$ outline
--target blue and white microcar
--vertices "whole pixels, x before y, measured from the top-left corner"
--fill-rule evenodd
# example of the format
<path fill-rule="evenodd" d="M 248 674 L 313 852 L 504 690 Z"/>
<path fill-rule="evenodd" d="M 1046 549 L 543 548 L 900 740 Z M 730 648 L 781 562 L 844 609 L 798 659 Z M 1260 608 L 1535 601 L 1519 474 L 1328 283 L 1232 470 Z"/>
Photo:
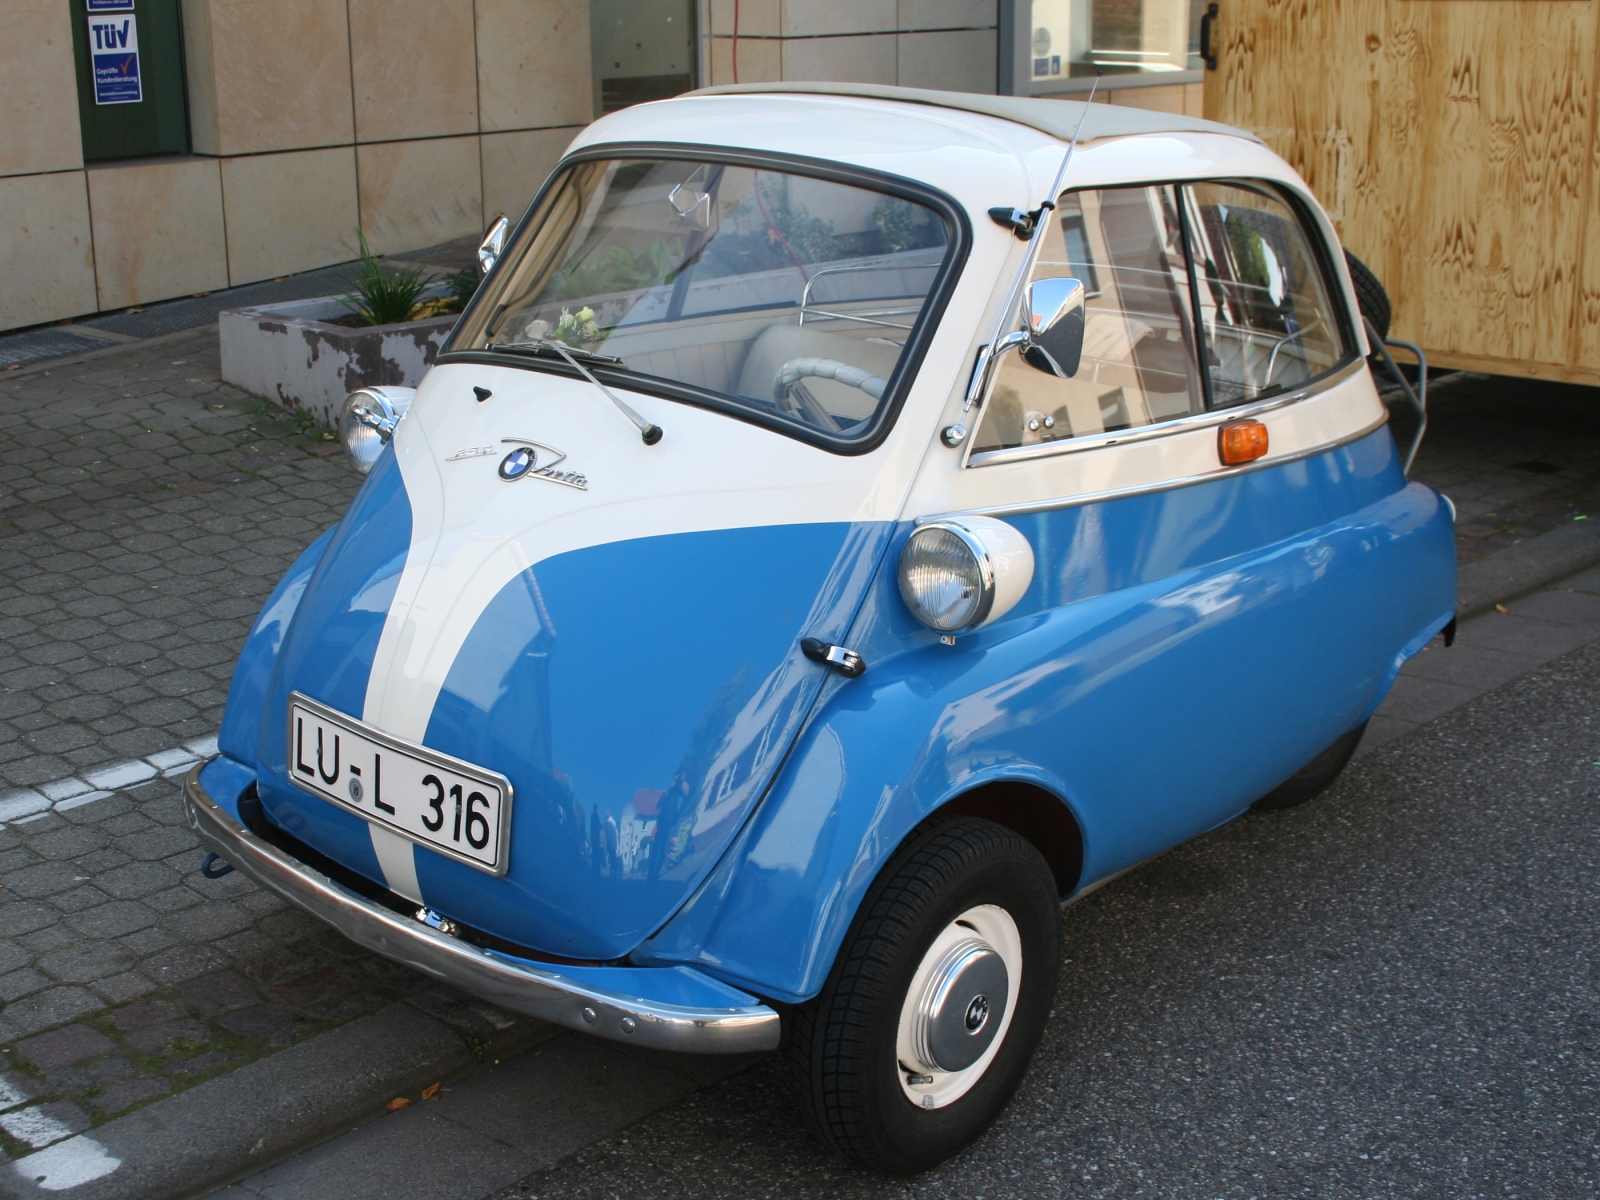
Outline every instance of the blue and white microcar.
<path fill-rule="evenodd" d="M 881 1170 L 910 1173 L 945 1158 L 986 1128 L 1019 1084 L 1053 1004 L 1062 902 L 1249 809 L 1304 801 L 1337 775 L 1406 658 L 1454 625 L 1454 527 L 1448 502 L 1407 477 L 1373 379 L 1357 293 L 1330 222 L 1294 171 L 1249 134 L 1195 119 L 1111 106 L 851 85 L 787 84 L 714 89 L 609 115 L 581 133 L 515 230 L 500 222 L 483 245 L 488 276 L 418 389 L 368 388 L 346 402 L 342 436 L 365 481 L 344 519 L 307 549 L 274 592 L 242 649 L 215 758 L 188 779 L 188 813 L 210 851 L 369 948 L 505 1007 L 623 1043 L 697 1053 L 789 1048 L 807 1118 L 827 1146 Z"/>

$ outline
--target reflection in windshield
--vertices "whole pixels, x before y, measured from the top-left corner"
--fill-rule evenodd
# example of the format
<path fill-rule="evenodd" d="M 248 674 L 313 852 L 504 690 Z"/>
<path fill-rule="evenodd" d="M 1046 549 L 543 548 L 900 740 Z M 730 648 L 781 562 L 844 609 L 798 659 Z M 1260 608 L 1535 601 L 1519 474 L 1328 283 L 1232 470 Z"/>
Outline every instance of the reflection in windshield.
<path fill-rule="evenodd" d="M 493 284 L 455 338 L 457 351 L 532 342 L 624 359 L 627 370 L 722 394 L 751 408 L 841 439 L 861 436 L 874 424 L 901 355 L 945 258 L 950 234 L 944 219 L 923 204 L 865 188 L 747 166 L 692 161 L 614 160 L 574 164 L 548 191 L 538 212 L 506 254 Z"/>

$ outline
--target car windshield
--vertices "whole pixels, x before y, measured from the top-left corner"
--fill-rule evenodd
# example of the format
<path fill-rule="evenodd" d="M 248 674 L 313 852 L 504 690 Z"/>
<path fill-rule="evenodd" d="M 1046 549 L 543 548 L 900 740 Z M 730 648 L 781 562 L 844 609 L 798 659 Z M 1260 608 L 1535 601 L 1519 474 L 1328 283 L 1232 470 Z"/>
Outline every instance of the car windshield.
<path fill-rule="evenodd" d="M 762 417 L 827 440 L 856 441 L 872 432 L 898 384 L 896 371 L 946 259 L 952 233 L 946 219 L 929 206 L 885 191 L 762 167 L 708 161 L 613 159 L 573 163 L 554 181 L 453 339 L 451 351 L 500 350 L 561 362 L 551 343 L 572 349 L 599 372 L 623 371 L 714 394 Z"/>

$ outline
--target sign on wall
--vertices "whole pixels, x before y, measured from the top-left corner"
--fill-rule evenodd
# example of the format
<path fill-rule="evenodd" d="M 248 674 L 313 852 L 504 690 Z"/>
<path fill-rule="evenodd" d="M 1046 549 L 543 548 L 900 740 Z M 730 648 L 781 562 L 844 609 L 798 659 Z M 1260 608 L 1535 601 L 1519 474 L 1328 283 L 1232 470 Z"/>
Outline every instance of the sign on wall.
<path fill-rule="evenodd" d="M 111 11 L 132 11 L 135 6 L 134 0 L 86 0 L 86 6 L 89 13 Z"/>
<path fill-rule="evenodd" d="M 136 103 L 143 99 L 140 75 L 136 18 L 131 13 L 121 17 L 88 16 L 90 58 L 96 105 Z"/>

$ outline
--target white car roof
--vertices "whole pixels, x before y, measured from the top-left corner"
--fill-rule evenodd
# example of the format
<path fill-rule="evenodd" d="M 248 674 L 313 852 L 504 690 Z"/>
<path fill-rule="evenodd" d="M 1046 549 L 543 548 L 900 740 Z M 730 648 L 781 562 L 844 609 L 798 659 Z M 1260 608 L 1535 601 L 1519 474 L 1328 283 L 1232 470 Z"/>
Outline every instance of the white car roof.
<path fill-rule="evenodd" d="M 865 83 L 811 82 L 787 82 L 720 85 L 689 92 L 690 96 L 797 93 L 866 98 L 917 104 L 996 117 L 1038 130 L 1069 142 L 1082 119 L 1081 141 L 1153 133 L 1185 132 L 1220 134 L 1260 141 L 1254 134 L 1242 129 L 1188 116 L 1109 104 L 1088 104 L 1082 101 L 942 91 Z"/>
<path fill-rule="evenodd" d="M 577 135 L 568 152 L 604 146 L 685 145 L 755 150 L 826 160 L 918 181 L 940 190 L 974 213 L 1003 203 L 1030 209 L 1055 179 L 1079 116 L 1085 116 L 1081 147 L 1073 161 L 1067 187 L 1092 187 L 1227 176 L 1275 179 L 1305 189 L 1292 168 L 1250 133 L 1195 118 L 1097 103 L 931 91 L 866 84 L 778 83 L 721 87 L 628 107 L 600 118 Z"/>

